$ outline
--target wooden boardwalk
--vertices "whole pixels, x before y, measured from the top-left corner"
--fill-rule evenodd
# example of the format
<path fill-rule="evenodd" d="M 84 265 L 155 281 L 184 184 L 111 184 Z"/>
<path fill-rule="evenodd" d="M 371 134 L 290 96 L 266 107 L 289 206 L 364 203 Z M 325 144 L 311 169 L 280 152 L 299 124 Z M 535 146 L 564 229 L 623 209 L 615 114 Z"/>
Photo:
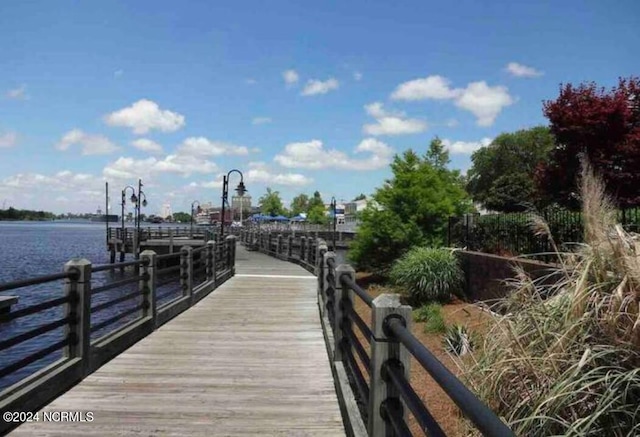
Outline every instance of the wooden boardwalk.
<path fill-rule="evenodd" d="M 45 411 L 75 411 L 92 412 L 95 420 L 84 423 L 24 423 L 10 435 L 57 436 L 105 436 L 109 435 L 164 436 L 341 436 L 345 435 L 318 313 L 315 277 L 296 265 L 253 252 L 247 252 L 238 244 L 237 252 L 236 275 L 200 302 L 118 356 L 46 407 Z"/>

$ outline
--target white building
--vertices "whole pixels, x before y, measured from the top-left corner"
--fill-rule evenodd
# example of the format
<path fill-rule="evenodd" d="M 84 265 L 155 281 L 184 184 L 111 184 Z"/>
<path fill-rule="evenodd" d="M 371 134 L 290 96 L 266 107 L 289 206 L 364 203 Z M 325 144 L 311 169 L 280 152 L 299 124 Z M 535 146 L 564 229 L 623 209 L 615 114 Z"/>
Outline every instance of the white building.
<path fill-rule="evenodd" d="M 173 215 L 170 203 L 168 202 L 164 202 L 160 210 L 159 217 L 163 218 L 164 219 Z"/>

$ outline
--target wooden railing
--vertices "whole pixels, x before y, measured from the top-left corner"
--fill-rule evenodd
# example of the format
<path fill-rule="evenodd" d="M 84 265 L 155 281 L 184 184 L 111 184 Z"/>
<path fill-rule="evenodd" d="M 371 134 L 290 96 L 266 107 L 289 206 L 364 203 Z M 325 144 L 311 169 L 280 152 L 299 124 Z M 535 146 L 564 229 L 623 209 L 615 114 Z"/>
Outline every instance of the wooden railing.
<path fill-rule="evenodd" d="M 481 433 L 487 436 L 514 436 L 513 432 L 411 333 L 412 307 L 401 304 L 399 294 L 382 294 L 375 299 L 357 284 L 353 267 L 346 264 L 336 265 L 336 254 L 328 249 L 326 241 L 301 237 L 299 245 L 293 245 L 289 237 L 287 244 L 282 236 L 274 238 L 263 233 L 244 232 L 240 237 L 242 243 L 273 256 L 300 264 L 318 277 L 318 300 L 337 389 L 342 399 L 342 411 L 350 434 L 380 437 L 412 435 L 407 424 L 409 414 L 413 415 L 426 436 L 445 436 L 443 431 L 413 387 L 410 378 L 410 365 L 412 356 L 423 367 Z M 360 298 L 371 310 L 371 319 L 368 323 L 355 311 L 354 301 Z"/>
<path fill-rule="evenodd" d="M 73 259 L 64 264 L 64 272 L 0 285 L 0 292 L 19 289 L 40 284 L 51 284 L 63 280 L 63 296 L 15 309 L 7 314 L 0 314 L 0 330 L 13 321 L 35 316 L 53 308 L 62 309 L 62 315 L 0 341 L 0 353 L 27 341 L 62 328 L 64 332 L 60 340 L 17 359 L 0 369 L 0 378 L 7 376 L 62 349 L 62 358 L 4 389 L 0 394 L 0 410 L 22 412 L 36 411 L 117 355 L 180 313 L 193 305 L 235 274 L 235 236 L 228 236 L 219 245 L 212 241 L 197 249 L 186 246 L 175 254 L 159 255 L 152 251 L 143 251 L 139 260 L 95 266 L 87 259 Z M 128 274 L 122 279 L 99 286 L 92 286 L 92 275 L 99 272 L 120 270 Z M 17 425 L 3 421 L 0 425 L 0 434 L 4 434 Z M 113 328 L 119 321 L 121 326 Z"/>

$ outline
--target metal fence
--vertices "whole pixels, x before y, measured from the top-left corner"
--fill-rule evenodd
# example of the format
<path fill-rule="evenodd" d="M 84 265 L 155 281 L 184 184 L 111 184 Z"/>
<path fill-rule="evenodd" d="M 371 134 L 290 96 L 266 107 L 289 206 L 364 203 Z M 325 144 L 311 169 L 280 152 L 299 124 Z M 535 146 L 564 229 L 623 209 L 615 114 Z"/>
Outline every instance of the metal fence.
<path fill-rule="evenodd" d="M 541 219 L 547 225 L 555 244 L 560 251 L 571 251 L 575 244 L 583 242 L 584 227 L 582 213 L 578 211 L 572 211 L 561 209 L 548 209 L 538 213 L 530 212 L 480 215 L 471 213 L 461 217 L 450 217 L 448 223 L 448 246 L 464 247 L 471 250 L 508 256 L 529 255 L 533 258 L 545 261 L 553 261 L 557 259 L 552 243 L 545 232 L 540 232 L 539 226 L 535 225 L 536 217 Z M 640 232 L 640 208 L 631 208 L 617 211 L 617 219 L 624 229 L 630 232 Z"/>

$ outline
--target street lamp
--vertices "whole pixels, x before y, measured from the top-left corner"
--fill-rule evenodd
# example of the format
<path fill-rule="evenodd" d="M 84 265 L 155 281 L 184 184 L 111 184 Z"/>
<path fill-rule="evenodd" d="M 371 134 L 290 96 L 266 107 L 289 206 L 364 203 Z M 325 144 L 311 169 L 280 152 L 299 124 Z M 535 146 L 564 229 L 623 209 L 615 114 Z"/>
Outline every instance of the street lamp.
<path fill-rule="evenodd" d="M 330 205 L 332 210 L 333 216 L 333 230 L 332 237 L 333 251 L 336 251 L 336 244 L 335 240 L 336 236 L 336 226 L 337 222 L 336 209 L 336 201 L 335 197 L 331 197 L 331 203 Z"/>
<path fill-rule="evenodd" d="M 147 206 L 146 194 L 142 190 L 143 185 L 141 179 L 139 179 L 138 188 L 138 195 L 137 200 L 133 194 L 131 199 L 136 207 L 135 223 L 136 233 L 136 241 L 135 256 L 137 259 L 139 255 L 140 237 L 141 208 Z"/>
<path fill-rule="evenodd" d="M 197 203 L 197 213 L 200 213 L 201 211 L 201 207 L 199 201 L 196 200 L 191 203 L 191 220 L 190 235 L 193 236 L 193 232 L 194 214 L 194 207 Z"/>
<path fill-rule="evenodd" d="M 221 219 L 221 228 L 220 226 L 221 239 L 224 235 L 225 208 L 225 204 L 228 203 L 228 186 L 229 178 L 231 173 L 235 172 L 239 174 L 241 178 L 240 182 L 235 190 L 241 198 L 247 191 L 243 182 L 243 173 L 236 169 L 233 169 L 228 172 L 226 176 L 223 176 L 223 192 L 222 196 Z"/>

